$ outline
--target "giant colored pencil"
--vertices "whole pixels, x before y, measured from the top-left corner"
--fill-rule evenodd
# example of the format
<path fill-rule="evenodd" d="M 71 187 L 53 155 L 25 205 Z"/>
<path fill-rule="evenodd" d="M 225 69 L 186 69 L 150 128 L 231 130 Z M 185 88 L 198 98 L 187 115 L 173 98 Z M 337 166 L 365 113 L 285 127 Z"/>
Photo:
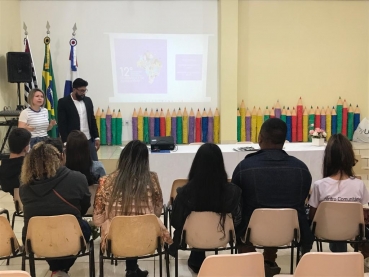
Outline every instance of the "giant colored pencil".
<path fill-rule="evenodd" d="M 354 129 L 353 130 L 354 122 L 354 111 L 351 105 L 351 103 L 348 110 L 347 131 L 347 136 L 349 140 L 351 140 L 353 139 L 353 135 Z"/>
<path fill-rule="evenodd" d="M 257 112 L 256 127 L 256 136 L 254 137 L 252 142 L 257 142 L 258 140 L 259 135 L 261 128 L 261 127 L 263 123 L 263 115 L 261 110 L 259 106 L 259 108 Z"/>
<path fill-rule="evenodd" d="M 327 134 L 326 140 L 329 140 L 330 136 L 331 138 L 332 130 L 332 119 L 331 110 L 328 105 L 326 111 L 326 126 L 325 130 Z"/>
<path fill-rule="evenodd" d="M 237 141 L 240 142 L 241 140 L 241 117 L 240 112 L 238 107 L 237 110 Z"/>
<path fill-rule="evenodd" d="M 214 114 L 214 143 L 220 143 L 220 117 L 219 112 L 217 107 Z"/>
<path fill-rule="evenodd" d="M 107 145 L 112 145 L 112 114 L 110 109 L 109 106 L 106 115 L 106 131 Z"/>
<path fill-rule="evenodd" d="M 337 116 L 335 108 L 333 107 L 331 115 L 332 120 L 331 118 L 332 123 L 331 123 L 332 125 L 331 130 L 331 134 L 333 135 L 337 133 Z"/>
<path fill-rule="evenodd" d="M 211 144 L 214 140 L 214 119 L 211 109 L 209 109 L 208 116 L 208 133 L 207 142 L 211 142 Z"/>
<path fill-rule="evenodd" d="M 343 117 L 342 119 L 343 113 L 342 115 L 343 111 L 343 103 L 341 99 L 341 97 L 339 97 L 339 99 L 337 103 L 336 109 L 337 117 L 337 132 L 335 133 L 342 133 L 342 121 Z M 332 133 L 333 135 L 333 132 Z"/>
<path fill-rule="evenodd" d="M 315 112 L 315 116 L 314 125 L 315 128 L 320 128 L 320 122 L 321 124 L 320 119 L 320 113 L 321 113 L 319 108 L 318 106 Z"/>
<path fill-rule="evenodd" d="M 244 101 L 242 100 L 240 108 L 241 122 L 241 141 L 245 141 L 246 133 L 245 119 L 246 111 Z"/>
<path fill-rule="evenodd" d="M 175 144 L 177 141 L 177 115 L 175 111 L 175 109 L 174 109 L 171 116 L 171 136 L 173 137 Z"/>
<path fill-rule="evenodd" d="M 269 114 L 270 115 L 269 118 L 275 118 L 275 114 L 274 107 L 272 107 Z"/>
<path fill-rule="evenodd" d="M 155 135 L 155 115 L 153 111 L 153 110 L 152 108 L 149 116 L 149 125 L 150 141 Z"/>
<path fill-rule="evenodd" d="M 297 141 L 299 142 L 303 141 L 303 106 L 301 97 L 300 97 L 297 104 Z"/>
<path fill-rule="evenodd" d="M 268 106 L 266 106 L 266 110 L 264 112 L 264 121 L 263 119 L 264 122 L 268 119 L 270 118 L 270 110 L 269 112 Z"/>
<path fill-rule="evenodd" d="M 277 102 L 275 106 L 275 116 L 276 118 L 280 118 L 281 116 L 281 110 L 282 112 L 281 107 L 278 99 Z"/>
<path fill-rule="evenodd" d="M 286 114 L 287 112 L 284 105 L 283 107 L 281 115 L 281 118 L 280 119 L 286 123 Z"/>
<path fill-rule="evenodd" d="M 308 140 L 308 113 L 306 108 L 305 106 L 303 113 L 303 124 L 302 129 L 303 127 L 303 142 L 307 142 Z"/>
<path fill-rule="evenodd" d="M 117 145 L 121 145 L 122 143 L 122 130 L 123 122 L 122 115 L 120 109 L 118 111 L 116 122 L 116 132 L 117 130 L 116 143 Z"/>
<path fill-rule="evenodd" d="M 324 107 L 322 107 L 320 117 L 320 128 L 325 131 L 326 131 L 326 113 Z"/>
<path fill-rule="evenodd" d="M 143 115 L 142 110 L 140 107 L 138 114 L 138 140 L 143 141 Z"/>
<path fill-rule="evenodd" d="M 158 109 L 156 109 L 154 123 L 155 121 L 154 128 L 154 133 L 155 137 L 161 136 L 160 135 L 160 118 L 159 114 Z"/>
<path fill-rule="evenodd" d="M 168 108 L 165 119 L 166 123 L 166 136 L 171 136 L 171 117 L 169 109 Z"/>
<path fill-rule="evenodd" d="M 112 145 L 117 145 L 116 141 L 117 131 L 116 126 L 117 116 L 115 110 L 114 108 L 111 121 L 111 127 L 112 141 Z"/>
<path fill-rule="evenodd" d="M 100 124 L 101 112 L 99 107 L 96 112 L 95 117 L 97 127 L 99 135 L 100 135 Z"/>
<path fill-rule="evenodd" d="M 292 117 L 291 122 L 292 120 L 291 132 L 292 142 L 297 142 L 297 114 L 294 106 L 292 110 L 292 115 L 291 115 Z"/>
<path fill-rule="evenodd" d="M 311 106 L 308 117 L 308 131 L 314 130 L 315 128 L 314 121 L 315 123 L 315 114 L 312 106 Z M 309 136 L 308 139 L 311 143 L 312 139 L 311 141 L 311 136 Z"/>
<path fill-rule="evenodd" d="M 107 139 L 106 141 L 107 136 L 106 131 L 106 115 L 103 109 L 101 114 L 100 121 L 100 132 L 101 130 L 100 137 L 100 141 L 101 145 L 106 145 L 107 143 Z"/>
<path fill-rule="evenodd" d="M 176 119 L 177 121 L 177 144 L 182 144 L 183 142 L 183 121 L 181 109 L 179 108 Z"/>
<path fill-rule="evenodd" d="M 292 116 L 288 106 L 287 110 L 286 119 L 287 130 L 287 134 L 286 138 L 290 143 L 292 140 Z"/>
<path fill-rule="evenodd" d="M 143 118 L 143 129 L 144 143 L 149 144 L 150 144 L 150 138 L 149 121 L 149 116 L 147 110 L 147 108 L 145 108 L 145 110 Z"/>
<path fill-rule="evenodd" d="M 251 136 L 249 141 L 256 142 L 257 140 L 257 112 L 255 106 L 254 107 L 251 113 Z"/>
<path fill-rule="evenodd" d="M 191 143 L 195 142 L 195 117 L 192 107 L 189 116 L 189 125 L 188 138 L 188 142 Z"/>
<path fill-rule="evenodd" d="M 342 114 L 342 134 L 346 136 L 347 136 L 347 128 L 348 112 L 348 108 L 346 100 L 345 99 L 343 103 Z"/>
<path fill-rule="evenodd" d="M 205 107 L 202 114 L 202 121 L 201 119 L 202 127 L 202 142 L 207 142 L 208 126 L 208 116 L 206 112 Z"/>
<path fill-rule="evenodd" d="M 248 108 L 247 107 L 245 118 L 246 137 L 245 138 L 246 141 L 251 141 L 251 114 Z"/>
<path fill-rule="evenodd" d="M 355 131 L 360 123 L 360 110 L 358 106 L 359 105 L 357 105 L 354 112 L 354 131 Z"/>
<path fill-rule="evenodd" d="M 166 136 L 166 126 L 165 117 L 162 109 L 161 108 L 160 117 L 160 136 L 162 136 L 162 137 Z"/>
<path fill-rule="evenodd" d="M 198 110 L 196 114 L 195 129 L 196 127 L 195 138 L 195 142 L 201 142 L 201 115 L 199 109 Z"/>
<path fill-rule="evenodd" d="M 186 109 L 187 108 L 184 108 L 183 117 L 183 132 L 182 136 L 183 136 L 182 142 L 185 144 L 188 144 L 188 113 Z"/>
<path fill-rule="evenodd" d="M 138 119 L 136 110 L 134 108 L 134 111 L 132 117 L 132 134 L 133 140 L 137 140 L 138 138 Z"/>

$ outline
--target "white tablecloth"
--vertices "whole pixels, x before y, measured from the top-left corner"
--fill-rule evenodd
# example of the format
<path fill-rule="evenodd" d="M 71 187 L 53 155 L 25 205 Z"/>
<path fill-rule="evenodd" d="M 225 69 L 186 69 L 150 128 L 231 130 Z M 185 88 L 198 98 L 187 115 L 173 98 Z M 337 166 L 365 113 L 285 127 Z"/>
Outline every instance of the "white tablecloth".
<path fill-rule="evenodd" d="M 179 178 L 187 178 L 193 159 L 200 145 L 179 145 L 177 152 L 163 153 L 150 153 L 150 170 L 157 172 L 162 190 L 165 204 L 168 201 L 173 181 Z M 286 143 L 284 149 L 288 154 L 294 156 L 304 162 L 311 172 L 313 182 L 322 178 L 322 165 L 325 147 L 312 146 L 311 143 Z M 260 147 L 256 144 L 227 144 L 223 145 L 219 145 L 223 154 L 226 170 L 229 178 L 231 178 L 234 170 L 240 161 L 244 159 L 245 156 L 254 152 L 239 152 L 232 150 L 235 148 L 253 146 L 256 150 Z"/>

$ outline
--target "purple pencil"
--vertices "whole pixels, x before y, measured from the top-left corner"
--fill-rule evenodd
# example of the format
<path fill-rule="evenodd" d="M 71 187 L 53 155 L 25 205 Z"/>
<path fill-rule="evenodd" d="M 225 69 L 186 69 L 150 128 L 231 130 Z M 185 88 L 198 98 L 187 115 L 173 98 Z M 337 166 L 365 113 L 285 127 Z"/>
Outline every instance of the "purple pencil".
<path fill-rule="evenodd" d="M 251 127 L 252 129 L 251 122 L 251 115 L 249 110 L 248 108 L 246 114 L 245 118 L 246 134 L 246 141 L 251 141 Z"/>
<path fill-rule="evenodd" d="M 153 110 L 152 108 L 149 116 L 149 128 L 150 138 L 153 138 L 154 137 L 154 133 L 155 117 L 153 111 Z"/>
<path fill-rule="evenodd" d="M 213 142 L 214 140 L 214 119 L 211 109 L 210 109 L 208 113 L 208 140 L 206 141 L 210 142 Z"/>
<path fill-rule="evenodd" d="M 321 112 L 320 120 L 321 126 L 319 127 L 325 131 L 326 131 L 326 113 L 324 109 L 322 109 Z"/>
<path fill-rule="evenodd" d="M 133 140 L 137 140 L 138 138 L 138 119 L 137 115 L 138 116 L 136 111 L 135 108 L 133 113 L 132 120 L 132 136 Z"/>
<path fill-rule="evenodd" d="M 176 137 L 177 132 L 176 127 L 177 115 L 175 111 L 175 109 L 174 109 L 172 114 L 171 117 L 171 134 L 173 138 L 175 143 L 176 143 L 177 139 L 177 135 Z"/>
<path fill-rule="evenodd" d="M 195 141 L 195 137 L 194 133 L 195 129 L 195 115 L 192 108 L 191 109 L 189 116 L 189 130 L 188 132 L 189 136 L 188 141 L 189 143 L 193 143 Z"/>
<path fill-rule="evenodd" d="M 277 102 L 275 106 L 275 116 L 276 118 L 280 118 L 281 116 L 281 107 L 278 99 Z"/>

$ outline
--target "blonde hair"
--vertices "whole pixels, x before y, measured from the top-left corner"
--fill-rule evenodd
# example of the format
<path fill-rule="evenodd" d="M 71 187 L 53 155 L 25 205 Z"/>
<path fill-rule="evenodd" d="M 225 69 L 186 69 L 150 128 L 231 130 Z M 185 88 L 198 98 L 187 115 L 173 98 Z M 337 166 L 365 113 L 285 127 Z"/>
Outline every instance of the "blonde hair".
<path fill-rule="evenodd" d="M 44 92 L 40 89 L 36 88 L 34 89 L 33 89 L 29 92 L 28 99 L 28 103 L 31 107 L 33 104 L 33 100 L 36 92 L 41 92 L 43 94 L 44 98 L 44 103 L 43 101 L 42 107 L 44 107 L 46 99 L 45 98 L 46 97 Z"/>
<path fill-rule="evenodd" d="M 21 175 L 20 179 L 22 184 L 27 185 L 37 180 L 47 179 L 55 176 L 57 171 L 61 164 L 59 156 L 60 154 L 58 150 L 53 146 L 49 144 L 45 144 L 44 142 L 38 142 L 32 149 L 29 154 L 25 156 L 24 161 L 22 167 Z"/>

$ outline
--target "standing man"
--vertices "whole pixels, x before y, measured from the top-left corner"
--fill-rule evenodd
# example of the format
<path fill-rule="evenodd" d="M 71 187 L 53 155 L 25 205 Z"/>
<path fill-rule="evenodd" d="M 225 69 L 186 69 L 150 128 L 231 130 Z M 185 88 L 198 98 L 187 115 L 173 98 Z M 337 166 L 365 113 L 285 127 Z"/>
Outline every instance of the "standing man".
<path fill-rule="evenodd" d="M 97 152 L 100 147 L 100 140 L 95 118 L 93 104 L 90 98 L 84 95 L 88 92 L 87 85 L 88 87 L 88 82 L 80 78 L 76 78 L 73 83 L 73 90 L 71 94 L 58 100 L 58 121 L 59 131 L 63 142 L 65 143 L 69 134 L 72 130 L 80 130 L 85 134 L 90 143 L 91 160 L 98 161 Z"/>
<path fill-rule="evenodd" d="M 241 243 L 241 238 L 244 238 L 249 221 L 254 210 L 260 208 L 291 208 L 297 210 L 301 236 L 301 249 L 302 253 L 309 252 L 312 246 L 314 238 L 310 230 L 304 206 L 310 189 L 312 178 L 307 166 L 301 161 L 294 157 L 289 155 L 282 149 L 286 138 L 287 130 L 286 124 L 281 120 L 277 118 L 271 118 L 264 122 L 261 128 L 258 140 L 261 150 L 246 156 L 244 160 L 240 162 L 233 172 L 232 182 L 241 188 L 242 192 L 241 202 L 243 203 L 241 224 L 236 229 L 237 242 L 239 253 L 254 252 L 255 248 L 251 245 L 246 245 Z M 265 276 L 268 277 L 280 273 L 280 267 L 276 264 L 277 252 L 277 248 L 265 248 L 264 253 Z"/>

